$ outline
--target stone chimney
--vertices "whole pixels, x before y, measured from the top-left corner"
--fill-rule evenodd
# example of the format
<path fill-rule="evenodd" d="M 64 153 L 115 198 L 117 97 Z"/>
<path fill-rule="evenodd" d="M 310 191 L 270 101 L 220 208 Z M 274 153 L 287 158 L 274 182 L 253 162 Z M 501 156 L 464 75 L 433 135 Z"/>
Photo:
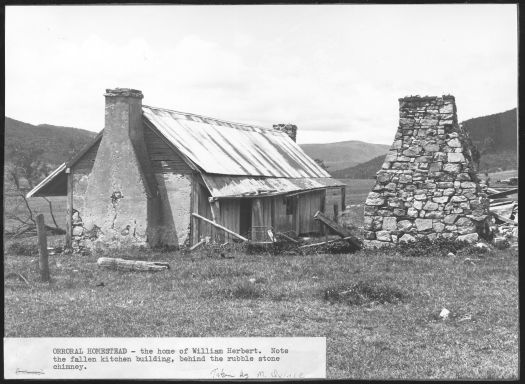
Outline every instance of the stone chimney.
<path fill-rule="evenodd" d="M 142 91 L 126 88 L 106 89 L 105 120 L 104 132 L 88 182 L 84 211 L 82 217 L 91 249 L 99 244 L 111 247 L 120 247 L 130 245 L 155 245 L 157 240 L 155 235 L 159 214 L 159 199 L 156 184 L 144 141 L 142 114 Z"/>
<path fill-rule="evenodd" d="M 297 128 L 297 126 L 292 124 L 273 124 L 273 129 L 286 133 L 294 142 L 296 142 Z"/>
<path fill-rule="evenodd" d="M 439 238 L 456 239 L 472 242 L 478 240 L 478 234 L 486 235 L 488 230 L 488 201 L 485 188 L 478 183 L 465 133 L 458 123 L 454 96 L 446 95 L 442 97 L 427 97 L 413 96 L 399 99 L 400 120 L 395 139 L 376 177 L 376 182 L 365 203 L 365 215 L 364 230 L 365 244 L 372 246 L 391 245 L 400 242 L 426 238 L 432 240 Z"/>

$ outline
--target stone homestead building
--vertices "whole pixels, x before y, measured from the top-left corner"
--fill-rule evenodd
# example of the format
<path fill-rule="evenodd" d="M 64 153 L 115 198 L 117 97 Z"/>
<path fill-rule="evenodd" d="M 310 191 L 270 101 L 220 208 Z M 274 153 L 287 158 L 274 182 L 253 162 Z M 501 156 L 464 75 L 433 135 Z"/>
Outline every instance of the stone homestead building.
<path fill-rule="evenodd" d="M 66 243 L 76 248 L 119 247 L 134 245 L 169 246 L 193 245 L 208 236 L 220 237 L 219 241 L 229 241 L 231 237 L 193 214 L 194 213 L 223 226 L 236 233 L 258 241 L 268 240 L 267 230 L 271 228 L 275 232 L 294 232 L 298 234 L 319 234 L 322 228 L 312 219 L 318 209 L 334 219 L 344 209 L 345 185 L 334 179 L 302 150 L 295 142 L 297 128 L 292 125 L 274 125 L 273 129 L 229 122 L 208 117 L 142 105 L 143 94 L 135 89 L 106 89 L 105 127 L 94 140 L 69 161 L 61 165 L 31 191 L 27 196 L 67 196 L 67 220 Z"/>
<path fill-rule="evenodd" d="M 478 240 L 478 234 L 486 234 L 488 230 L 488 200 L 485 186 L 478 183 L 466 134 L 458 122 L 454 96 L 432 97 L 422 97 L 416 96 L 399 99 L 400 116 L 398 129 L 393 143 L 376 178 L 376 182 L 365 203 L 365 217 L 364 228 L 365 246 L 382 246 L 395 244 L 399 241 L 410 241 L 427 237 L 430 241 L 439 237 L 469 241 Z"/>

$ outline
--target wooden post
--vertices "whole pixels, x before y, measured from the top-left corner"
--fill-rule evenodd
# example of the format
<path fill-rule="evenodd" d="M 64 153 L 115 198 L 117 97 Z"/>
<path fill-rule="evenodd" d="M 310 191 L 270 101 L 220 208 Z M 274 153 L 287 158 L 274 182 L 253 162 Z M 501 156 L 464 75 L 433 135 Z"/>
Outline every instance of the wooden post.
<path fill-rule="evenodd" d="M 48 261 L 47 240 L 43 214 L 39 214 L 36 218 L 37 230 L 38 239 L 39 257 L 39 265 L 41 276 L 42 281 L 47 282 L 50 280 L 49 266 Z"/>
<path fill-rule="evenodd" d="M 257 225 L 252 227 L 252 241 L 263 240 L 265 240 L 264 239 L 263 235 L 256 233 L 256 229 L 253 227 L 261 228 L 264 224 L 263 214 L 260 199 L 256 198 L 255 200 L 254 198 L 253 210 L 255 221 Z M 262 238 L 258 238 L 259 235 Z"/>
<path fill-rule="evenodd" d="M 213 222 L 219 224 L 220 220 L 220 208 L 219 201 L 217 200 L 211 201 L 210 199 L 209 203 Z M 218 233 L 216 232 L 214 227 L 212 225 L 211 230 L 211 235 L 212 239 L 216 239 L 222 241 L 224 240 L 222 235 L 225 235 L 222 233 Z"/>
<path fill-rule="evenodd" d="M 70 168 L 66 168 L 67 180 L 67 190 L 66 213 L 66 229 L 65 248 L 72 248 L 72 231 L 73 225 L 72 221 L 73 211 L 73 175 L 71 172 Z"/>

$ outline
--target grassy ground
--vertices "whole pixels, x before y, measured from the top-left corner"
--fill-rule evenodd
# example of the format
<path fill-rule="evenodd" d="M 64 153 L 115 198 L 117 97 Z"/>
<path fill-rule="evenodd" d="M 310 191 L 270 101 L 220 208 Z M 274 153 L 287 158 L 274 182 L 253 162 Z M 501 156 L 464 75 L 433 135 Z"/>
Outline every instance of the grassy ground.
<path fill-rule="evenodd" d="M 114 253 L 108 256 L 168 261 L 172 269 L 154 273 L 139 272 L 133 273 L 99 269 L 96 264 L 98 255 L 80 256 L 64 255 L 50 256 L 51 283 L 39 283 L 38 264 L 34 238 L 26 238 L 15 245 L 8 241 L 4 257 L 5 321 L 4 335 L 8 337 L 48 336 L 149 337 L 204 336 L 325 336 L 327 340 L 327 373 L 329 378 L 385 379 L 390 378 L 434 379 L 474 378 L 478 379 L 517 378 L 519 341 L 518 288 L 518 255 L 516 250 L 458 253 L 453 257 L 433 256 L 421 251 L 421 257 L 407 257 L 392 251 L 364 251 L 353 254 L 272 255 L 268 254 L 251 255 L 240 249 L 233 249 L 225 259 L 207 248 L 191 254 L 179 252 L 164 253 L 142 252 Z M 347 204 L 362 204 L 375 180 L 347 180 Z M 351 208 L 351 223 L 362 225 L 363 206 Z M 379 296 L 362 289 L 349 297 L 342 295 L 354 286 L 374 288 Z M 443 321 L 437 317 L 443 307 L 451 311 L 449 319 Z M 49 237 L 49 245 L 60 245 L 64 237 Z M 18 280 L 11 272 L 21 273 L 29 283 Z M 383 302 L 380 298 L 391 296 L 401 299 Z"/>
<path fill-rule="evenodd" d="M 375 183 L 375 179 L 339 179 L 346 184 L 346 205 L 363 204 Z"/>
<path fill-rule="evenodd" d="M 230 259 L 203 250 L 195 254 L 138 252 L 112 255 L 170 261 L 171 270 L 153 273 L 132 273 L 99 269 L 96 264 L 97 256 L 50 256 L 52 283 L 46 284 L 38 282 L 38 256 L 4 255 L 5 273 L 20 272 L 27 278 L 29 285 L 12 278 L 5 279 L 5 337 L 49 336 L 170 337 L 181 336 L 325 336 L 327 340 L 327 375 L 332 378 L 518 378 L 518 254 L 511 250 L 467 255 L 474 263 L 465 262 L 466 255 L 451 257 L 406 257 L 390 252 L 367 251 L 354 254 L 293 256 L 261 254 L 249 255 L 234 249 Z M 358 282 L 375 285 L 382 289 L 403 294 L 400 302 L 387 303 L 326 300 L 326 293 Z M 444 306 L 452 312 L 448 320 L 440 320 L 436 317 Z"/>

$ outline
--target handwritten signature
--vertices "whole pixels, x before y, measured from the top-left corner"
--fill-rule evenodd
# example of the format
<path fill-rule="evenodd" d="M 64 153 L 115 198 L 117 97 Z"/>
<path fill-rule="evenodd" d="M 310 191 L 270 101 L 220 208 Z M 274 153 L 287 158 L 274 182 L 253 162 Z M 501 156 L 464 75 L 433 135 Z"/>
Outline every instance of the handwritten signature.
<path fill-rule="evenodd" d="M 18 368 L 16 370 L 16 374 L 22 374 L 20 373 L 29 374 L 35 374 L 40 375 L 44 374 L 44 371 L 42 370 L 30 371 Z"/>
<path fill-rule="evenodd" d="M 282 378 L 304 378 L 304 374 L 301 372 L 281 372 L 275 369 L 268 373 L 264 371 L 259 371 L 256 375 L 257 378 L 267 378 L 271 379 Z M 248 379 L 250 374 L 241 370 L 237 376 L 229 372 L 225 372 L 224 369 L 214 368 L 210 373 L 213 379 L 220 379 L 237 377 L 239 378 Z"/>
<path fill-rule="evenodd" d="M 224 369 L 220 369 L 216 368 L 212 370 L 211 369 L 210 375 L 211 373 L 212 378 L 216 379 L 219 378 L 219 379 L 231 377 L 248 378 L 248 374 L 243 372 L 242 369 L 240 372 L 238 376 L 236 376 L 233 374 L 225 372 Z"/>

